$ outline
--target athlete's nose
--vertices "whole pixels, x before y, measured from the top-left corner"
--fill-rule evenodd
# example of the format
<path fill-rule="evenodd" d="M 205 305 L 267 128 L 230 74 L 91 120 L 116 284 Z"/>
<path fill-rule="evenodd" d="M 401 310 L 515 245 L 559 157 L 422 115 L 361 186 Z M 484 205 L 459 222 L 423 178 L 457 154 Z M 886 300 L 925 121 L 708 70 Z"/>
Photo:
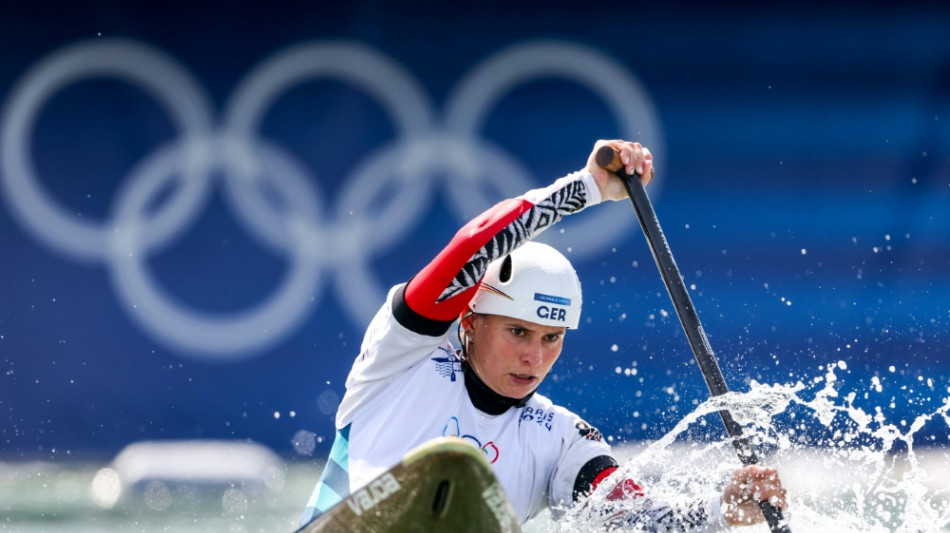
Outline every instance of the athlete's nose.
<path fill-rule="evenodd" d="M 543 348 L 540 341 L 527 343 L 527 344 L 522 352 L 522 362 L 532 368 L 539 367 L 543 360 Z"/>

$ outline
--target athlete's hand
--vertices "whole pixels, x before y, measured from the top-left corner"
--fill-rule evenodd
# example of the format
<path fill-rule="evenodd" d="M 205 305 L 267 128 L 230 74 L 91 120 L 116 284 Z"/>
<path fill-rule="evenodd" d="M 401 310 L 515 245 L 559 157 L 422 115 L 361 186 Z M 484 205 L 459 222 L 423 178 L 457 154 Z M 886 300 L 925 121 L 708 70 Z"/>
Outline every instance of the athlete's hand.
<path fill-rule="evenodd" d="M 600 140 L 595 143 L 594 148 L 589 157 L 586 168 L 592 175 L 597 183 L 602 199 L 618 201 L 627 198 L 627 192 L 621 180 L 613 173 L 606 170 L 598 165 L 596 161 L 596 153 L 601 146 L 609 145 L 618 153 L 626 171 L 632 176 L 635 172 L 640 175 L 641 182 L 646 185 L 651 181 L 655 173 L 653 165 L 653 157 L 649 149 L 636 142 L 628 142 L 621 140 Z"/>
<path fill-rule="evenodd" d="M 725 520 L 731 525 L 749 525 L 763 522 L 765 519 L 759 506 L 759 501 L 768 501 L 775 507 L 781 510 L 785 510 L 787 506 L 787 496 L 775 469 L 754 465 L 750 465 L 735 471 L 729 483 L 723 490 L 721 501 L 725 506 Z"/>

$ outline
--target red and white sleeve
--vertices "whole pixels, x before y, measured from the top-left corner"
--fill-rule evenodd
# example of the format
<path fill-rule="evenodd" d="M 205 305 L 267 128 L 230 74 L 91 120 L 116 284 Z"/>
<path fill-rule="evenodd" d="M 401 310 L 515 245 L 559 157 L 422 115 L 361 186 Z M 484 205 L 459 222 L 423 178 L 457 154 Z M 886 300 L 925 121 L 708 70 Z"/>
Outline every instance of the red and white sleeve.
<path fill-rule="evenodd" d="M 601 200 L 596 184 L 588 171 L 582 170 L 559 179 L 547 187 L 532 190 L 517 198 L 507 200 L 495 205 L 462 227 L 446 247 L 433 260 L 408 282 L 403 291 L 394 302 L 394 315 L 401 324 L 411 330 L 433 336 L 443 335 L 466 307 L 491 261 L 506 255 L 561 219 Z"/>

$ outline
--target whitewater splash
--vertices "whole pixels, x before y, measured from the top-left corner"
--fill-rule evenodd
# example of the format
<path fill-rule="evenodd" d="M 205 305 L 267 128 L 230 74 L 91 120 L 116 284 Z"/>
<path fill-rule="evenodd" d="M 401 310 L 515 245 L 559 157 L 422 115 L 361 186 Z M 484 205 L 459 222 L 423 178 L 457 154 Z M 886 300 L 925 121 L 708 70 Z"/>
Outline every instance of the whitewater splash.
<path fill-rule="evenodd" d="M 881 407 L 865 392 L 841 393 L 837 373 L 847 368 L 843 361 L 821 368 L 824 375 L 804 384 L 768 385 L 752 382 L 749 393 L 730 393 L 704 402 L 679 422 L 667 435 L 643 449 L 621 467 L 621 475 L 640 481 L 651 497 L 677 506 L 716 493 L 739 464 L 731 441 L 694 437 L 698 434 L 708 434 L 708 424 L 719 424 L 717 411 L 727 409 L 742 426 L 763 464 L 776 467 L 789 493 L 790 506 L 785 516 L 793 532 L 927 532 L 950 531 L 950 449 L 927 447 L 926 441 L 939 431 L 946 435 L 950 426 L 950 397 L 944 398 L 941 406 L 912 420 L 889 421 L 884 412 L 894 407 L 893 398 Z M 597 505 L 572 509 L 553 529 L 559 532 L 591 531 L 602 519 L 590 509 Z M 590 498 L 601 503 L 611 487 L 604 484 Z M 880 381 L 873 377 L 870 392 L 881 391 Z M 920 388 L 936 392 L 931 381 Z M 765 524 L 746 530 L 768 531 Z M 927 404 L 918 397 L 916 404 Z"/>

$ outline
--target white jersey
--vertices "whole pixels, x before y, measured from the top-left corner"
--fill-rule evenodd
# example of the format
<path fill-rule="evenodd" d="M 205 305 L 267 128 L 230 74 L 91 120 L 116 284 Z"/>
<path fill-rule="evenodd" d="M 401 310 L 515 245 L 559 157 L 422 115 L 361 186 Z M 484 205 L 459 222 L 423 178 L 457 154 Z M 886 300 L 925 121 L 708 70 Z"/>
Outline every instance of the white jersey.
<path fill-rule="evenodd" d="M 377 314 L 367 332 L 361 354 L 354 364 L 347 381 L 347 391 L 339 409 L 336 422 L 338 429 L 348 427 L 350 491 L 356 490 L 399 462 L 407 451 L 431 439 L 443 436 L 458 436 L 481 448 L 522 521 L 526 521 L 545 508 L 569 505 L 573 500 L 574 485 L 581 467 L 593 458 L 611 454 L 599 434 L 577 416 L 538 394 L 533 395 L 523 407 L 507 409 L 503 414 L 491 415 L 477 409 L 466 389 L 461 362 L 446 337 L 431 337 L 410 331 L 396 321 L 388 303 Z"/>
<path fill-rule="evenodd" d="M 300 521 L 304 525 L 401 461 L 406 452 L 434 438 L 456 435 L 482 450 L 521 520 L 525 522 L 547 507 L 557 512 L 571 505 L 618 466 L 600 433 L 574 414 L 537 393 L 521 399 L 504 398 L 490 389 L 461 361 L 448 339 L 451 325 L 468 303 L 488 265 L 560 219 L 601 200 L 593 179 L 585 170 L 563 177 L 548 187 L 527 192 L 524 196 L 497 204 L 462 228 L 447 248 L 408 283 L 394 287 L 366 331 L 360 351 L 346 381 L 347 390 L 336 415 L 337 434 L 326 466 Z M 719 522 L 718 501 L 702 502 L 685 509 L 672 508 L 642 496 L 639 508 L 622 514 L 621 522 L 656 531 L 680 531 Z"/>

